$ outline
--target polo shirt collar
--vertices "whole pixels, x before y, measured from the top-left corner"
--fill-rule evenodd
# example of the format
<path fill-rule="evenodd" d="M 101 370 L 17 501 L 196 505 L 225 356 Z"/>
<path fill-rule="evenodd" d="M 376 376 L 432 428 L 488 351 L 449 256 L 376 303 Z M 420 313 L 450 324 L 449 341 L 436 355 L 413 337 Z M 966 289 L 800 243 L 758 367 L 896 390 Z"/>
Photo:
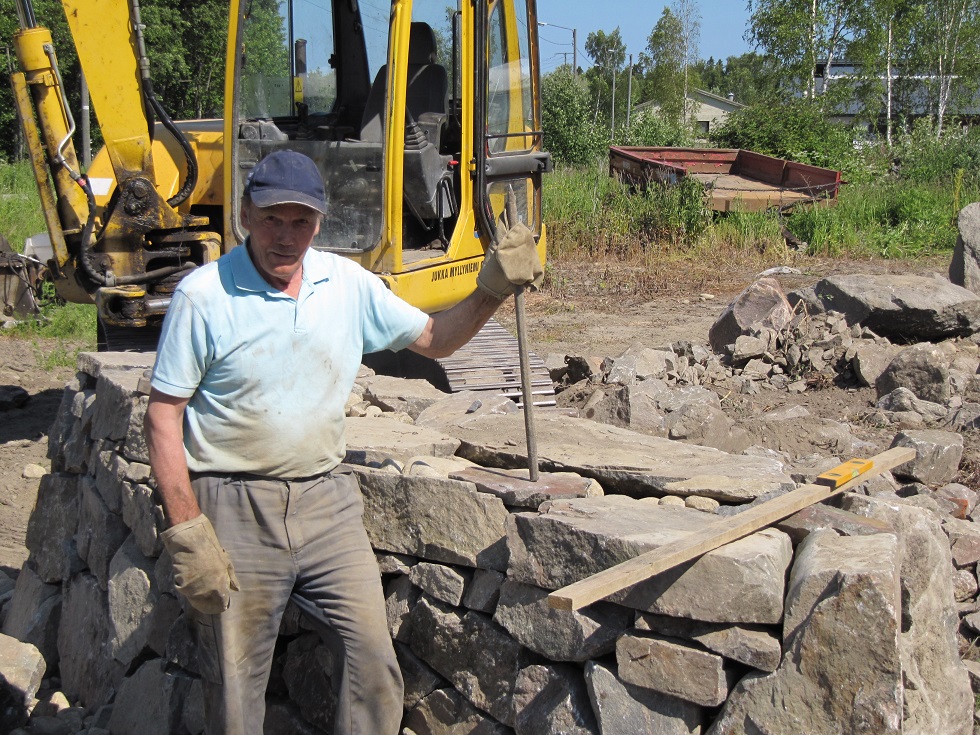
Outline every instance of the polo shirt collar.
<path fill-rule="evenodd" d="M 242 290 L 283 296 L 282 292 L 270 285 L 261 275 L 256 268 L 248 252 L 249 239 L 247 237 L 245 243 L 231 252 L 231 260 L 232 272 L 236 288 Z M 329 273 L 324 259 L 318 257 L 311 246 L 305 254 L 303 264 L 303 282 L 314 284 L 329 280 Z"/>

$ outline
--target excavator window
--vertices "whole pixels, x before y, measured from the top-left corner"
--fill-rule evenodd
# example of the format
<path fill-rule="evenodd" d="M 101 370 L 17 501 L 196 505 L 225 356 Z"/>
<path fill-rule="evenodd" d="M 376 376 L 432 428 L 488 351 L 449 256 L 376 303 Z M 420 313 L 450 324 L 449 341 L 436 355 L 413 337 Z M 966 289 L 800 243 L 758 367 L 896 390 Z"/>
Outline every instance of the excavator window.
<path fill-rule="evenodd" d="M 414 0 L 408 44 L 406 49 L 389 49 L 388 44 L 398 36 L 388 25 L 395 16 L 385 0 L 250 0 L 244 6 L 239 32 L 240 44 L 236 111 L 238 132 L 233 161 L 233 208 L 249 171 L 265 155 L 282 147 L 304 152 L 316 161 L 326 182 L 328 210 L 314 247 L 355 254 L 371 250 L 381 241 L 387 197 L 402 201 L 402 244 L 405 249 L 434 248 L 446 250 L 459 209 L 459 169 L 462 134 L 455 91 L 459 78 L 455 24 L 460 11 L 441 0 Z M 402 104 L 405 111 L 404 136 L 390 154 L 402 158 L 403 175 L 394 180 L 385 178 L 387 135 L 386 117 L 391 104 Z M 404 84 L 391 85 L 395 74 L 405 74 Z M 392 74 L 387 64 L 389 57 L 400 60 Z M 403 89 L 405 98 L 397 103 L 389 98 Z"/>

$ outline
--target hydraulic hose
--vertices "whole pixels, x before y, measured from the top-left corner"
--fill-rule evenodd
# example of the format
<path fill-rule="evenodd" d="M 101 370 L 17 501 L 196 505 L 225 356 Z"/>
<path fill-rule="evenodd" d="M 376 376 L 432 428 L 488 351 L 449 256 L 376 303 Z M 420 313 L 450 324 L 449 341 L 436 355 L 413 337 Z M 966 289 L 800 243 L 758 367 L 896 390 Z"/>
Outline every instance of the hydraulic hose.
<path fill-rule="evenodd" d="M 96 214 L 96 206 L 94 194 L 88 181 L 84 176 L 75 179 L 86 195 L 89 207 L 89 215 L 82 232 L 79 258 L 79 262 L 85 275 L 93 282 L 103 286 L 110 286 L 137 285 L 165 278 L 183 271 L 197 268 L 196 264 L 190 262 L 175 266 L 170 266 L 143 273 L 116 277 L 110 272 L 104 274 L 96 271 L 92 261 L 92 252 L 94 244 L 94 233 Z"/>
<path fill-rule="evenodd" d="M 192 192 L 198 180 L 198 166 L 195 154 L 184 134 L 179 130 L 156 97 L 149 71 L 149 63 L 142 31 L 144 27 L 141 21 L 139 0 L 130 0 L 144 97 L 165 128 L 172 134 L 184 154 L 187 167 L 185 180 L 180 190 L 166 202 L 175 208 L 186 200 Z M 152 115 L 148 115 L 149 133 L 152 139 L 153 133 Z"/>

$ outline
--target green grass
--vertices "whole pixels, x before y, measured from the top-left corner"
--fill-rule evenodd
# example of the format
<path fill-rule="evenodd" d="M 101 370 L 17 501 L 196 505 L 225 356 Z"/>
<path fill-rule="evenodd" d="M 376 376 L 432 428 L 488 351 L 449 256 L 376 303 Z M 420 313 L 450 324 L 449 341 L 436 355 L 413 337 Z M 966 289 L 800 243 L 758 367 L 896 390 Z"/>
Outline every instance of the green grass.
<path fill-rule="evenodd" d="M 841 187 L 836 207 L 798 207 L 781 219 L 776 212 L 712 214 L 705 209 L 702 192 L 694 182 L 684 186 L 650 186 L 645 193 L 632 192 L 609 177 L 603 161 L 597 165 L 581 168 L 562 167 L 545 184 L 543 215 L 549 229 L 549 255 L 554 261 L 605 258 L 626 262 L 647 260 L 653 254 L 700 258 L 713 246 L 721 250 L 777 255 L 786 251 L 781 225 L 809 246 L 809 254 L 830 257 L 918 258 L 952 251 L 957 238 L 956 216 L 964 204 L 980 200 L 980 174 L 957 169 L 940 181 L 911 181 L 893 177 Z"/>
<path fill-rule="evenodd" d="M 64 367 L 71 368 L 76 365 L 78 352 L 97 350 L 96 306 L 89 304 L 58 303 L 52 299 L 41 303 L 41 317 L 21 320 L 11 329 L 3 330 L 1 339 L 11 339 L 32 340 L 38 366 L 48 371 Z M 47 344 L 42 345 L 41 340 L 48 340 Z M 54 347 L 49 343 L 55 341 Z"/>
<path fill-rule="evenodd" d="M 46 227 L 31 166 L 27 161 L 10 164 L 0 164 L 0 235 L 5 236 L 15 252 L 22 252 L 25 238 L 46 231 Z"/>

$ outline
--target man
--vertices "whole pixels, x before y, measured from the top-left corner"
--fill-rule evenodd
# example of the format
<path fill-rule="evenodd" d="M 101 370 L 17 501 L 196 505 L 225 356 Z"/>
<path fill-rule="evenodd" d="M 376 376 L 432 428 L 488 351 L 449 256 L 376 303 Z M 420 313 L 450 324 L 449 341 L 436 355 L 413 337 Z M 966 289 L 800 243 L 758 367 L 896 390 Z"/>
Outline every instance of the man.
<path fill-rule="evenodd" d="M 344 407 L 364 352 L 407 348 L 431 357 L 447 356 L 470 339 L 517 286 L 539 281 L 542 269 L 529 232 L 521 225 L 510 229 L 498 248 L 487 256 L 474 293 L 452 309 L 430 317 L 391 294 L 379 279 L 349 260 L 310 248 L 326 208 L 322 180 L 312 160 L 296 152 L 277 151 L 258 162 L 245 185 L 240 222 L 250 232 L 245 244 L 183 279 L 174 295 L 160 341 L 145 424 L 151 464 L 168 524 L 162 538 L 174 562 L 174 584 L 190 605 L 195 624 L 209 735 L 243 735 L 263 732 L 265 690 L 282 613 L 292 598 L 324 638 L 342 650 L 336 734 L 396 735 L 402 710 L 402 680 L 388 632 L 378 569 L 361 520 L 362 502 L 353 476 L 338 467 L 345 454 L 343 435 Z"/>

